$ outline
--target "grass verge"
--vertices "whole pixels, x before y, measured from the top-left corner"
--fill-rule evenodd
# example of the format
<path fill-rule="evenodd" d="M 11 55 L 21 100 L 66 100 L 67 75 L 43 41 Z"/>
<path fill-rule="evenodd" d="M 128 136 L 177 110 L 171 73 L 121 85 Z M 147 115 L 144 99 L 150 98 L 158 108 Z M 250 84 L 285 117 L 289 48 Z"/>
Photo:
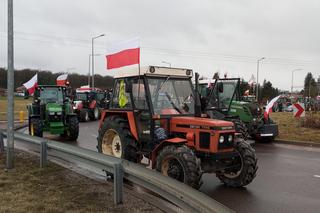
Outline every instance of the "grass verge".
<path fill-rule="evenodd" d="M 276 112 L 278 113 L 273 113 L 272 112 L 271 117 L 279 126 L 279 134 L 278 139 L 289 140 L 298 141 L 302 141 L 320 143 L 320 133 L 319 129 L 302 127 L 302 124 L 303 118 L 297 119 L 299 118 L 294 118 L 292 113 L 286 112 Z"/>
<path fill-rule="evenodd" d="M 8 171 L 5 170 L 5 155 L 0 153 L 0 212 L 120 212 L 160 212 L 160 210 L 152 206 L 144 201 L 126 193 L 124 195 L 124 205 L 113 205 L 113 188 L 111 183 L 101 183 L 77 174 L 54 164 L 50 162 L 48 167 L 44 169 L 39 168 L 39 158 L 26 153 L 19 151 L 16 152 L 15 169 Z"/>
<path fill-rule="evenodd" d="M 27 110 L 26 106 L 32 102 L 32 98 L 26 99 L 25 99 L 22 97 L 15 97 L 14 100 L 14 114 L 15 120 L 18 120 L 19 118 L 19 112 L 22 111 L 24 112 L 24 119 L 28 118 L 27 117 Z M 4 96 L 0 97 L 0 121 L 4 121 L 7 120 L 7 97 L 2 97 Z"/>

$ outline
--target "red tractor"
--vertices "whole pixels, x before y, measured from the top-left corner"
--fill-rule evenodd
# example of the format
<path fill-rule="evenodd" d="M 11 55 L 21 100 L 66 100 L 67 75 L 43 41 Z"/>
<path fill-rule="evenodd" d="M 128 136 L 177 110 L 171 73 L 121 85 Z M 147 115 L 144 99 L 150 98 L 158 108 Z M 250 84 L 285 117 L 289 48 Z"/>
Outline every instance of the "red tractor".
<path fill-rule="evenodd" d="M 235 138 L 235 125 L 231 122 L 201 117 L 200 101 L 193 88 L 191 81 L 193 75 L 192 70 L 184 69 L 149 66 L 136 70 L 126 71 L 125 74 L 119 73 L 115 78 L 115 83 L 109 109 L 104 110 L 101 117 L 98 138 L 98 152 L 135 162 L 141 162 L 144 157 L 148 159 L 152 168 L 167 176 L 174 178 L 195 188 L 199 188 L 201 184 L 201 177 L 203 173 L 214 173 L 224 184 L 234 187 L 241 187 L 247 185 L 255 178 L 257 169 L 257 160 L 254 149 L 245 141 Z"/>
<path fill-rule="evenodd" d="M 74 105 L 73 107 L 75 112 L 76 112 L 80 121 L 84 121 L 85 122 L 91 120 L 96 120 L 100 118 L 100 117 L 99 103 L 97 99 L 97 95 L 101 91 L 95 88 L 81 87 L 76 90 L 76 95 L 74 101 L 73 100 Z"/>

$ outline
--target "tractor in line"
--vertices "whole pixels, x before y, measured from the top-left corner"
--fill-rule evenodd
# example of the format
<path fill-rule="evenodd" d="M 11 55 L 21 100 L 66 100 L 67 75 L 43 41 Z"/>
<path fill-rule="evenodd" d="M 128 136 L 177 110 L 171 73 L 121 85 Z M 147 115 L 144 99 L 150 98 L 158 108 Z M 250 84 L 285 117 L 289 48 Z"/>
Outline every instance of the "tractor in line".
<path fill-rule="evenodd" d="M 80 121 L 85 122 L 92 120 L 97 120 L 100 118 L 101 114 L 101 109 L 108 108 L 109 102 L 108 98 L 108 94 L 106 91 L 95 88 L 83 87 L 76 89 L 76 94 L 73 103 L 74 103 L 73 107 Z"/>
<path fill-rule="evenodd" d="M 34 95 L 32 104 L 27 106 L 29 123 L 29 134 L 35 136 L 42 137 L 44 132 L 48 132 L 52 134 L 59 135 L 71 141 L 77 140 L 79 132 L 79 124 L 77 116 L 74 112 L 72 106 L 71 102 L 67 94 L 67 89 L 65 86 L 45 85 L 40 85 L 36 87 Z"/>
<path fill-rule="evenodd" d="M 202 108 L 202 112 L 206 114 L 211 118 L 225 120 L 233 122 L 238 133 L 245 140 L 249 138 L 260 141 L 267 142 L 272 142 L 277 135 L 278 137 L 278 125 L 271 120 L 269 116 L 265 119 L 264 115 L 264 111 L 256 102 L 251 99 L 255 96 L 247 97 L 240 96 L 240 78 L 223 78 L 221 79 L 215 79 L 208 84 L 208 81 L 200 82 L 200 89 Z"/>
<path fill-rule="evenodd" d="M 102 153 L 134 162 L 139 163 L 145 158 L 153 168 L 165 175 L 175 179 L 195 188 L 199 188 L 202 182 L 201 178 L 204 173 L 214 173 L 226 186 L 239 187 L 245 186 L 252 182 L 256 175 L 257 169 L 257 159 L 254 149 L 240 137 L 236 137 L 235 123 L 229 121 L 209 118 L 201 113 L 201 106 L 197 82 L 195 90 L 192 84 L 193 71 L 188 69 L 148 66 L 140 69 L 130 69 L 123 72 L 119 71 L 115 77 L 113 92 L 109 108 L 102 111 L 99 128 L 97 150 Z M 199 77 L 196 73 L 196 83 Z"/>

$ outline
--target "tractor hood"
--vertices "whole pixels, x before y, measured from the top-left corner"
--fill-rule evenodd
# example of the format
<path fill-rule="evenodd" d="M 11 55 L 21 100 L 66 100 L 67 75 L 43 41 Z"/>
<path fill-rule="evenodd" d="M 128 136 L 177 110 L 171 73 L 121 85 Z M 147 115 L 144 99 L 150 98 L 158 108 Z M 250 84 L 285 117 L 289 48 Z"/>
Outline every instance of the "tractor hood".
<path fill-rule="evenodd" d="M 234 129 L 234 125 L 232 122 L 220 120 L 206 118 L 194 117 L 172 117 L 171 120 L 171 124 L 176 126 L 179 127 L 188 126 L 186 125 L 191 126 L 195 128 L 199 127 L 200 128 L 214 129 L 225 130 L 232 130 Z"/>
<path fill-rule="evenodd" d="M 54 103 L 48 103 L 46 106 L 46 110 L 49 112 L 62 112 L 62 106 L 60 104 Z"/>

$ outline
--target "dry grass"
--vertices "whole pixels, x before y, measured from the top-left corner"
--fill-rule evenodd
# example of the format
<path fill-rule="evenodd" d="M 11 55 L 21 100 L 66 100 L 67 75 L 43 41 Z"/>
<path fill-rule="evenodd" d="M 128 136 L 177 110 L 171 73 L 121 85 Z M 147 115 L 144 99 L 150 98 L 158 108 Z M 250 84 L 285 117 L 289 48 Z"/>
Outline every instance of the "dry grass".
<path fill-rule="evenodd" d="M 14 100 L 14 105 L 15 119 L 18 120 L 19 118 L 19 112 L 22 111 L 24 112 L 24 119 L 28 118 L 27 117 L 27 110 L 26 106 L 32 102 L 32 98 L 26 99 L 25 99 L 22 97 L 15 97 Z M 0 121 L 4 121 L 7 120 L 7 98 L 5 97 L 0 97 Z"/>
<path fill-rule="evenodd" d="M 159 212 L 159 210 L 145 202 L 129 194 L 124 194 L 124 204 L 117 206 L 113 204 L 113 191 L 112 184 L 106 183 L 100 183 L 74 173 L 59 166 L 50 163 L 46 169 L 39 169 L 39 162 L 37 158 L 28 154 L 21 152 L 16 153 L 15 169 L 6 173 L 4 168 L 5 156 L 0 153 L 0 212 L 131 212 Z"/>
<path fill-rule="evenodd" d="M 273 113 L 272 112 L 271 117 L 279 126 L 279 134 L 278 138 L 281 139 L 287 140 L 306 141 L 310 141 L 320 143 L 320 133 L 319 129 L 302 127 L 304 126 L 302 124 L 304 120 L 302 118 L 300 119 L 294 118 L 292 113 L 286 112 L 282 112 L 280 113 Z M 320 117 L 320 113 L 316 116 Z M 309 113 L 307 113 L 307 116 L 309 116 Z"/>

